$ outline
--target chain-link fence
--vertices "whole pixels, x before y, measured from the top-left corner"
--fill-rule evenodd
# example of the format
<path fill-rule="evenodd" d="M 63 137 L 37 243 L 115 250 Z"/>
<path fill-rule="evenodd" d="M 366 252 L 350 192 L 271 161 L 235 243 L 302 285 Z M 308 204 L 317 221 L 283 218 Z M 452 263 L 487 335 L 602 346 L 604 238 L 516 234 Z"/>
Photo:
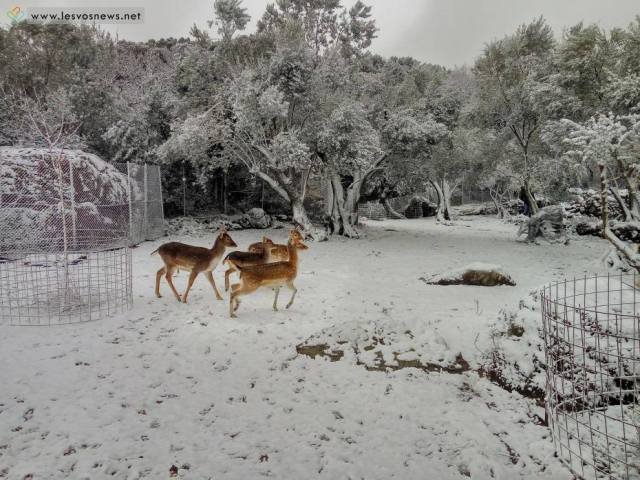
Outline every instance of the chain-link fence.
<path fill-rule="evenodd" d="M 389 205 L 394 211 L 403 215 L 407 218 L 419 218 L 435 214 L 436 198 L 434 193 L 429 191 L 418 194 L 414 194 L 395 197 L 389 199 Z M 358 213 L 360 218 L 365 218 L 371 220 L 384 220 L 392 217 L 382 203 L 377 200 L 372 202 L 363 202 L 358 205 Z"/>
<path fill-rule="evenodd" d="M 558 455 L 577 476 L 589 479 L 640 479 L 640 411 L 639 407 L 640 371 L 640 308 L 637 290 L 639 276 L 634 273 L 588 277 L 558 282 L 545 287 L 542 297 L 542 314 L 546 364 L 546 409 Z"/>
<path fill-rule="evenodd" d="M 128 246 L 145 239 L 156 238 L 162 234 L 162 205 L 158 167 L 139 165 L 110 165 L 93 155 L 78 151 L 49 151 L 45 149 L 1 147 L 0 152 L 0 319 L 16 325 L 46 325 L 93 320 L 128 308 L 131 303 L 131 253 Z"/>
<path fill-rule="evenodd" d="M 160 170 L 158 165 L 124 163 L 114 164 L 118 170 L 127 176 L 128 189 L 127 206 L 128 212 L 129 238 L 133 245 L 145 240 L 155 240 L 164 234 L 164 220 Z"/>

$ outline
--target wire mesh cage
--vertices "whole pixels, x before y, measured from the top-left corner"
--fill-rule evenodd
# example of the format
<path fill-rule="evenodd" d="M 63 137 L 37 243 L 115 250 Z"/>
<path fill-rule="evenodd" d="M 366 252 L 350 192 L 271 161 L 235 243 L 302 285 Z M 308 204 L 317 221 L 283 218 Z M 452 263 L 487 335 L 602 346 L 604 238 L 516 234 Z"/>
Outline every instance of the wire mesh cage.
<path fill-rule="evenodd" d="M 105 316 L 126 310 L 132 304 L 131 265 L 130 244 L 161 235 L 163 222 L 159 170 L 157 166 L 133 165 L 116 166 L 107 163 L 96 156 L 79 151 L 2 147 L 0 151 L 0 319 L 13 325 L 48 325 L 96 320 Z"/>
<path fill-rule="evenodd" d="M 542 294 L 542 312 L 546 365 L 546 403 L 547 415 L 558 455 L 574 474 L 586 479 L 627 479 L 640 478 L 640 413 L 638 392 L 640 371 L 640 312 L 638 307 L 637 288 L 640 278 L 636 273 L 587 277 L 554 283 L 544 288 Z"/>

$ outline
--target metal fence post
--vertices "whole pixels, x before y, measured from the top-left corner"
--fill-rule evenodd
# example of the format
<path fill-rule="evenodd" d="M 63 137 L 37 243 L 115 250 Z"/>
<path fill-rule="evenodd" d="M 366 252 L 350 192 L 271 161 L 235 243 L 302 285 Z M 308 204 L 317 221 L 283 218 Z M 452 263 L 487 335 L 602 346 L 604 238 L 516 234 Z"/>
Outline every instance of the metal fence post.
<path fill-rule="evenodd" d="M 73 176 L 73 163 L 72 159 L 68 159 L 69 168 L 70 198 L 70 204 L 72 224 L 73 246 L 74 249 L 77 248 L 77 228 L 76 217 L 75 192 L 75 188 Z"/>
<path fill-rule="evenodd" d="M 130 167 L 130 163 L 128 162 L 126 163 L 127 169 L 127 188 L 128 198 L 129 220 L 129 230 L 128 234 L 129 240 L 129 244 L 134 243 L 133 238 L 133 221 L 132 198 L 132 188 Z"/>
<path fill-rule="evenodd" d="M 144 219 L 143 223 L 144 227 L 144 238 L 145 240 L 149 238 L 148 231 L 149 231 L 148 212 L 148 186 L 147 165 L 145 162 L 144 167 Z"/>
<path fill-rule="evenodd" d="M 161 213 L 162 228 L 162 232 L 164 235 L 164 211 L 163 196 L 161 178 L 161 170 L 159 165 L 156 165 L 158 182 L 159 190 L 159 197 Z"/>

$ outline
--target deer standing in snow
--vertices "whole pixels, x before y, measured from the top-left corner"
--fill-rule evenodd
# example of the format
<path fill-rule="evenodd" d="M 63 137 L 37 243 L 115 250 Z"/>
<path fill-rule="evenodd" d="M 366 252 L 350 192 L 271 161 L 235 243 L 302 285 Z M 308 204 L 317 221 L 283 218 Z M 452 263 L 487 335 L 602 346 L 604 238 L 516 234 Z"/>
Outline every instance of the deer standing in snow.
<path fill-rule="evenodd" d="M 277 302 L 280 288 L 285 285 L 293 291 L 291 298 L 285 308 L 289 308 L 293 303 L 297 290 L 294 283 L 298 270 L 298 250 L 304 250 L 309 248 L 303 243 L 304 237 L 296 228 L 290 231 L 287 245 L 288 253 L 288 260 L 278 262 L 240 267 L 240 282 L 233 285 L 230 297 L 230 317 L 236 317 L 235 312 L 239 308 L 240 301 L 238 297 L 252 293 L 261 287 L 271 287 L 275 292 L 273 307 L 274 311 L 277 311 Z"/>
<path fill-rule="evenodd" d="M 229 291 L 229 276 L 234 272 L 239 270 L 240 268 L 252 265 L 259 265 L 267 263 L 271 261 L 270 248 L 264 246 L 274 243 L 266 237 L 263 237 L 262 248 L 258 251 L 251 252 L 237 251 L 232 252 L 225 257 L 223 264 L 228 266 L 228 268 L 225 272 L 225 291 Z M 257 250 L 256 244 L 251 244 Z"/>
<path fill-rule="evenodd" d="M 264 237 L 262 242 L 257 242 L 250 245 L 249 246 L 247 251 L 257 253 L 261 252 L 264 248 L 268 248 L 270 251 L 270 261 L 284 261 L 288 260 L 288 250 L 287 245 L 279 244 L 275 244 L 270 238 Z"/>
<path fill-rule="evenodd" d="M 222 227 L 211 249 L 175 242 L 165 243 L 151 254 L 158 252 L 165 265 L 157 271 L 155 294 L 160 299 L 160 282 L 163 275 L 178 301 L 187 302 L 188 293 L 199 273 L 204 273 L 212 286 L 218 300 L 223 300 L 216 286 L 212 273 L 222 257 L 227 247 L 237 247 L 237 245 L 229 235 L 224 227 Z M 176 268 L 191 271 L 188 281 L 188 284 L 182 299 L 178 293 L 172 281 L 172 276 Z"/>

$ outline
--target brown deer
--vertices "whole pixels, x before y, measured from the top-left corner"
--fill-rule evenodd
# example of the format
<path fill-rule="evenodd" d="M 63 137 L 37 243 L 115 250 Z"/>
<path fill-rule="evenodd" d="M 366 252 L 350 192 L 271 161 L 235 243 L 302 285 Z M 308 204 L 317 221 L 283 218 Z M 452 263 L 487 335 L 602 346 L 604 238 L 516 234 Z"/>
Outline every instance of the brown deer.
<path fill-rule="evenodd" d="M 271 287 L 275 292 L 273 307 L 274 311 L 277 311 L 277 303 L 280 288 L 285 285 L 293 292 L 291 298 L 285 308 L 289 308 L 293 303 L 297 290 L 294 284 L 298 269 L 298 250 L 304 250 L 309 248 L 303 243 L 304 237 L 296 228 L 290 231 L 287 245 L 288 251 L 288 260 L 277 262 L 243 267 L 239 267 L 240 273 L 240 282 L 233 285 L 230 297 L 230 316 L 234 318 L 240 302 L 238 297 L 252 293 L 261 287 Z"/>
<path fill-rule="evenodd" d="M 264 237 L 262 242 L 263 248 L 258 252 L 250 252 L 236 251 L 232 252 L 225 257 L 223 263 L 229 267 L 225 272 L 225 291 L 229 291 L 229 277 L 233 272 L 238 271 L 241 267 L 245 267 L 251 265 L 259 265 L 267 263 L 270 261 L 270 248 L 264 248 L 264 245 L 268 245 L 268 242 L 274 243 L 266 237 Z M 255 247 L 256 243 L 251 245 Z"/>
<path fill-rule="evenodd" d="M 237 245 L 229 235 L 224 227 L 222 227 L 211 249 L 175 242 L 165 243 L 151 254 L 158 252 L 165 265 L 157 272 L 155 294 L 160 299 L 160 282 L 163 275 L 178 301 L 186 303 L 189 291 L 199 273 L 204 273 L 212 286 L 218 300 L 223 299 L 218 290 L 212 273 L 222 257 L 227 247 L 237 247 Z M 178 293 L 172 281 L 172 275 L 177 268 L 191 271 L 188 281 L 188 284 L 182 299 Z"/>
<path fill-rule="evenodd" d="M 287 245 L 279 244 L 275 244 L 270 238 L 264 237 L 262 242 L 257 242 L 249 245 L 248 250 L 250 252 L 258 253 L 262 251 L 265 247 L 270 249 L 270 262 L 277 261 L 284 261 L 288 260 L 288 250 Z"/>
<path fill-rule="evenodd" d="M 272 239 L 268 238 L 267 236 L 263 237 L 262 241 L 253 243 L 249 245 L 247 251 L 251 253 L 261 253 L 265 247 L 271 247 L 275 244 Z"/>

